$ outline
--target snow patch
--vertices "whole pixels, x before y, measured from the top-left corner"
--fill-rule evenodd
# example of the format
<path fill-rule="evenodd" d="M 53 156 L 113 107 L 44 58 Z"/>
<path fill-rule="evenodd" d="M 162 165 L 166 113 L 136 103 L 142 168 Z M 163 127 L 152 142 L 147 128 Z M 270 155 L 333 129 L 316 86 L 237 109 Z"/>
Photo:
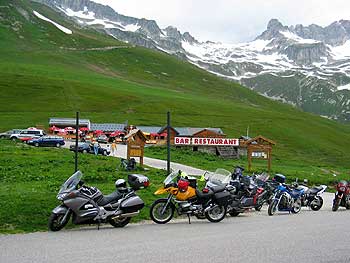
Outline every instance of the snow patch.
<path fill-rule="evenodd" d="M 319 43 L 321 42 L 311 39 L 306 39 L 302 38 L 295 34 L 289 31 L 281 31 L 279 32 L 287 38 L 297 42 L 301 44 L 312 44 Z"/>
<path fill-rule="evenodd" d="M 333 59 L 338 60 L 349 58 L 350 58 L 350 39 L 343 44 L 344 45 L 334 47 L 328 46 L 330 48 L 333 55 Z"/>
<path fill-rule="evenodd" d="M 345 85 L 339 86 L 337 88 L 338 91 L 343 90 L 350 90 L 350 83 Z"/>
<path fill-rule="evenodd" d="M 38 17 L 38 18 L 48 22 L 52 24 L 58 28 L 58 29 L 67 34 L 72 34 L 72 31 L 71 30 L 66 28 L 67 27 L 64 27 L 57 23 L 47 18 L 39 13 L 35 11 L 33 11 L 34 15 Z"/>

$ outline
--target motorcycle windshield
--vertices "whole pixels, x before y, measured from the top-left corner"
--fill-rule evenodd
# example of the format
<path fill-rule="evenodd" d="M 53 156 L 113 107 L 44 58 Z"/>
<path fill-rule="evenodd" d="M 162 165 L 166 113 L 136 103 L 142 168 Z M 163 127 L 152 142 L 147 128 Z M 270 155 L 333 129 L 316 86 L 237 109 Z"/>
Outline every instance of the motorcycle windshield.
<path fill-rule="evenodd" d="M 80 171 L 77 171 L 62 185 L 58 194 L 61 194 L 65 192 L 70 192 L 74 190 L 80 181 L 83 175 Z"/>
<path fill-rule="evenodd" d="M 178 172 L 173 172 L 171 173 L 166 177 L 164 181 L 163 180 L 164 185 L 166 185 L 170 183 L 179 175 Z"/>
<path fill-rule="evenodd" d="M 228 171 L 224 169 L 219 168 L 214 172 L 209 172 L 208 177 L 208 182 L 209 182 L 216 185 L 224 184 L 228 184 L 230 182 L 231 176 L 231 172 Z"/>

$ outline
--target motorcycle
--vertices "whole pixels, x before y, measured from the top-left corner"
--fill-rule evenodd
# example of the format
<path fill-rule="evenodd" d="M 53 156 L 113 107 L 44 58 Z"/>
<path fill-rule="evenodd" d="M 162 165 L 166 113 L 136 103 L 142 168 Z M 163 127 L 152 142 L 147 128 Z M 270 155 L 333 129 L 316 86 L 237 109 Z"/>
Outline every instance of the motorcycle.
<path fill-rule="evenodd" d="M 263 205 L 268 199 L 270 195 L 267 189 L 267 185 L 266 181 L 269 177 L 264 173 L 259 175 L 249 176 L 242 176 L 239 181 L 235 180 L 230 181 L 230 185 L 237 187 L 239 184 L 239 189 L 237 190 L 231 191 L 231 201 L 228 206 L 228 213 L 232 216 L 237 216 L 242 213 L 248 209 L 254 208 L 256 211 L 260 211 Z"/>
<path fill-rule="evenodd" d="M 276 182 L 280 183 L 279 184 L 276 190 L 272 200 L 268 208 L 268 215 L 272 216 L 274 215 L 276 211 L 286 211 L 294 213 L 299 213 L 301 209 L 302 205 L 301 201 L 301 197 L 304 193 L 304 189 L 293 189 L 284 184 L 285 182 L 285 176 L 280 174 L 276 174 L 274 178 Z"/>
<path fill-rule="evenodd" d="M 180 171 L 178 172 L 173 172 L 167 176 L 163 182 L 164 187 L 161 187 L 154 193 L 155 195 L 168 194 L 167 198 L 161 198 L 154 201 L 150 209 L 150 217 L 155 223 L 164 224 L 168 222 L 173 218 L 175 211 L 176 211 L 178 215 L 187 215 L 190 223 L 190 216 L 193 215 L 200 219 L 206 218 L 211 222 L 219 222 L 224 219 L 226 214 L 227 204 L 230 195 L 229 192 L 225 191 L 225 186 L 220 186 L 206 187 L 201 191 L 197 189 L 197 182 L 195 178 L 191 178 Z"/>
<path fill-rule="evenodd" d="M 83 175 L 80 171 L 76 171 L 61 187 L 56 198 L 63 203 L 55 208 L 54 208 L 49 219 L 49 230 L 54 231 L 59 231 L 67 224 L 71 216 L 73 224 L 94 224 L 109 223 L 115 227 L 125 227 L 130 221 L 131 217 L 137 216 L 142 208 L 144 207 L 144 203 L 140 197 L 136 195 L 135 191 L 149 186 L 149 181 L 146 176 L 138 174 L 128 174 L 128 182 L 131 187 L 127 187 L 125 179 L 118 179 L 115 183 L 116 191 L 109 195 L 104 196 L 100 190 L 95 187 L 85 185 L 81 179 Z"/>
<path fill-rule="evenodd" d="M 340 205 L 341 206 L 342 206 L 346 208 L 346 209 L 350 209 L 350 187 L 349 183 L 343 180 L 337 183 L 336 188 L 337 191 L 336 192 L 333 201 L 332 211 L 337 211 Z"/>
<path fill-rule="evenodd" d="M 296 183 L 295 187 L 304 190 L 304 193 L 301 198 L 302 206 L 306 207 L 310 207 L 313 211 L 317 211 L 321 209 L 323 205 L 323 199 L 321 195 L 324 193 L 327 188 L 327 186 L 326 185 L 322 185 L 310 188 L 306 187 L 307 181 L 308 180 L 304 180 L 304 184 L 298 185 L 297 181 L 296 179 Z"/>

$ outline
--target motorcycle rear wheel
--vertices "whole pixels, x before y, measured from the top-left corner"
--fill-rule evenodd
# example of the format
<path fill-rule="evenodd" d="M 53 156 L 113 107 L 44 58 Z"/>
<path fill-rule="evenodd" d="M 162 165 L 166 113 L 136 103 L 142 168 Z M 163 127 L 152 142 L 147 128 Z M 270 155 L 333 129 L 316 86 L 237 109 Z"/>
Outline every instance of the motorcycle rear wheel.
<path fill-rule="evenodd" d="M 125 217 L 127 218 L 117 219 L 112 219 L 112 217 L 109 221 L 109 222 L 113 227 L 120 228 L 125 226 L 129 223 L 131 219 L 130 217 Z"/>
<path fill-rule="evenodd" d="M 340 204 L 340 200 L 337 198 L 338 199 L 334 199 L 333 202 L 332 211 L 334 211 L 334 212 L 338 210 Z"/>
<path fill-rule="evenodd" d="M 215 205 L 213 208 L 208 211 L 205 212 L 205 215 L 207 219 L 211 222 L 216 223 L 222 221 L 225 217 L 227 209 L 225 206 Z"/>
<path fill-rule="evenodd" d="M 160 224 L 164 224 L 170 221 L 172 218 L 174 214 L 175 209 L 173 204 L 171 203 L 167 206 L 164 212 L 164 214 L 161 214 L 161 212 L 165 206 L 167 202 L 167 199 L 158 199 L 151 205 L 150 212 L 150 216 L 152 220 L 156 223 Z"/>
<path fill-rule="evenodd" d="M 301 199 L 296 199 L 295 201 L 294 199 L 293 205 L 291 209 L 291 212 L 295 214 L 300 212 L 302 207 Z"/>
<path fill-rule="evenodd" d="M 310 203 L 310 207 L 313 211 L 317 211 L 321 209 L 323 205 L 323 198 L 319 196 L 317 197 L 315 197 L 313 201 Z M 316 199 L 316 204 L 314 203 L 315 201 Z"/>
<path fill-rule="evenodd" d="M 65 214 L 58 214 L 52 213 L 49 218 L 48 225 L 49 230 L 55 232 L 60 230 L 66 225 L 69 220 L 68 219 L 64 222 L 62 222 L 63 217 L 64 219 Z"/>
<path fill-rule="evenodd" d="M 275 213 L 277 209 L 277 200 L 274 200 L 269 204 L 268 209 L 268 214 L 269 216 L 273 216 Z"/>

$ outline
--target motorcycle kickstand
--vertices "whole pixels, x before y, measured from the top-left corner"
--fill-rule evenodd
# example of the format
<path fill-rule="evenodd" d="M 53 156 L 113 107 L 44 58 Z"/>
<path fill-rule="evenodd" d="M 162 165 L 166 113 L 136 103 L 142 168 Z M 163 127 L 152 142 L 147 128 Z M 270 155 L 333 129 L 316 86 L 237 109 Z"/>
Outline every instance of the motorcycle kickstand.
<path fill-rule="evenodd" d="M 189 224 L 191 224 L 190 215 L 188 214 L 187 213 L 188 219 Z"/>
<path fill-rule="evenodd" d="M 99 231 L 100 227 L 101 222 L 102 221 L 98 220 L 98 224 L 97 225 Z"/>

